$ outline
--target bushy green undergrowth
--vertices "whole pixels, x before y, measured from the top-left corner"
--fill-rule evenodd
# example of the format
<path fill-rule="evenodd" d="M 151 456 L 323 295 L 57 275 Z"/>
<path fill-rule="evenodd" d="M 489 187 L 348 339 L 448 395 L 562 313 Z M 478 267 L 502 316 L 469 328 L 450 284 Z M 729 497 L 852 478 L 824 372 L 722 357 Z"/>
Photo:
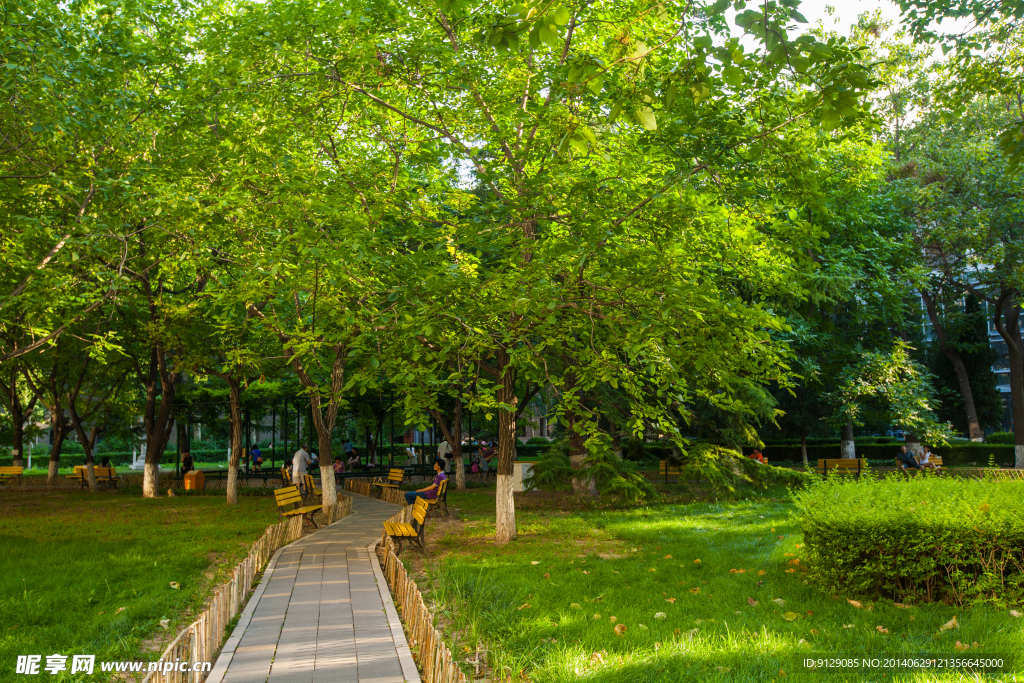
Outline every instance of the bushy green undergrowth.
<path fill-rule="evenodd" d="M 894 598 L 906 602 L 941 600 L 960 605 L 977 602 L 989 602 L 1001 605 L 1022 603 L 1024 592 L 1024 481 L 969 480 L 931 476 L 877 479 L 867 474 L 858 481 L 847 477 L 831 477 L 796 494 L 796 503 L 806 543 L 811 576 L 828 591 Z"/>

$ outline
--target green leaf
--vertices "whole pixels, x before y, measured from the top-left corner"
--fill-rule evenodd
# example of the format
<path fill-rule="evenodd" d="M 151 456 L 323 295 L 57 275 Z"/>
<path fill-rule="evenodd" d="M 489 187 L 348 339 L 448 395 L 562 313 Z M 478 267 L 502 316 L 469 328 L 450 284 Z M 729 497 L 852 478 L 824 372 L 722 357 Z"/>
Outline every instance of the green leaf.
<path fill-rule="evenodd" d="M 724 69 L 722 73 L 723 80 L 729 85 L 735 87 L 740 85 L 743 83 L 745 75 L 743 69 L 733 66 L 731 66 Z"/>
<path fill-rule="evenodd" d="M 648 131 L 654 131 L 657 127 L 656 118 L 653 110 L 649 107 L 639 107 L 634 110 L 634 119 Z"/>

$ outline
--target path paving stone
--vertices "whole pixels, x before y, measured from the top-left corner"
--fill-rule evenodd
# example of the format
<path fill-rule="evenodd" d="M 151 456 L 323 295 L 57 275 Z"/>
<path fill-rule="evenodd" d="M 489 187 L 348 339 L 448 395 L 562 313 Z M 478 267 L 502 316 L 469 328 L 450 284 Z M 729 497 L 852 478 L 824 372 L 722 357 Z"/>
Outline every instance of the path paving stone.
<path fill-rule="evenodd" d="M 380 537 L 384 520 L 394 515 L 400 507 L 367 497 L 339 492 L 353 499 L 353 514 L 283 549 L 265 576 L 247 608 L 212 670 L 209 683 L 419 683 L 404 636 L 398 641 L 385 609 L 368 546 Z"/>

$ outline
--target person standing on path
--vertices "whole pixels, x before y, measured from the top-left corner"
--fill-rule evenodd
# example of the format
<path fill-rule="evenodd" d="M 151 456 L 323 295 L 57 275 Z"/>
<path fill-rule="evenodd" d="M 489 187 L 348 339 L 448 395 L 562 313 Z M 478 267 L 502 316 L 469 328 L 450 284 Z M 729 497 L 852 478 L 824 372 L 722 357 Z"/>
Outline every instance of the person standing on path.
<path fill-rule="evenodd" d="M 302 445 L 298 451 L 293 455 L 292 470 L 292 484 L 299 486 L 300 490 L 304 489 L 302 477 L 307 471 L 307 467 L 311 461 L 305 445 Z"/>
<path fill-rule="evenodd" d="M 439 458 L 433 462 L 433 467 L 436 474 L 430 486 L 414 491 L 408 491 L 404 493 L 407 504 L 413 504 L 418 496 L 425 499 L 432 500 L 437 499 L 439 488 L 441 482 L 447 479 L 444 473 L 444 461 Z"/>
<path fill-rule="evenodd" d="M 437 457 L 442 460 L 445 471 L 448 471 L 452 450 L 451 446 L 445 438 L 438 446 Z"/>

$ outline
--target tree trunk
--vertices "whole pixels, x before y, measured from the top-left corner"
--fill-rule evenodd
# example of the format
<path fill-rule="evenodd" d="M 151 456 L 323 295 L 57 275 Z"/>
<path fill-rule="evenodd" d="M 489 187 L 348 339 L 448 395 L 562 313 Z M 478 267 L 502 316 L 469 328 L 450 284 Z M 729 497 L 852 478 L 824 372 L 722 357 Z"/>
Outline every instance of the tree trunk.
<path fill-rule="evenodd" d="M 1007 344 L 1009 360 L 1011 395 L 1011 405 L 1015 443 L 1015 468 L 1024 468 L 1024 363 L 1022 363 L 1022 346 L 1019 319 L 1020 310 L 1015 301 L 1014 290 L 1008 289 L 1002 292 L 995 306 L 994 323 L 1000 335 Z"/>
<path fill-rule="evenodd" d="M 612 452 L 620 461 L 623 457 L 622 433 L 616 430 L 612 436 Z"/>
<path fill-rule="evenodd" d="M 24 428 L 26 417 L 31 414 L 38 400 L 38 395 L 34 394 L 28 404 L 23 406 L 18 393 L 18 379 L 20 371 L 15 363 L 10 363 L 9 382 L 0 381 L 0 392 L 4 392 L 5 406 L 11 416 L 12 424 L 12 464 L 16 467 L 24 467 Z"/>
<path fill-rule="evenodd" d="M 85 455 L 85 462 L 89 491 L 95 493 L 97 489 L 94 469 L 95 465 L 93 451 L 94 445 L 99 432 L 98 426 L 94 425 L 88 435 L 85 431 L 83 423 L 81 418 L 77 411 L 73 397 L 69 395 L 69 411 L 71 418 L 72 425 L 82 444 Z"/>
<path fill-rule="evenodd" d="M 498 412 L 498 460 L 496 476 L 497 483 L 496 496 L 496 543 L 503 544 L 517 538 L 513 489 L 513 465 L 515 457 L 516 405 L 518 401 L 514 386 L 514 373 L 509 356 L 503 347 L 498 349 L 497 356 L 497 365 L 500 384 L 496 400 L 512 408 L 501 408 Z"/>
<path fill-rule="evenodd" d="M 960 391 L 965 405 L 965 409 L 968 426 L 968 435 L 971 441 L 982 441 L 984 436 L 978 418 L 969 377 L 964 364 L 957 350 L 949 345 L 948 338 L 939 318 L 934 298 L 928 290 L 922 289 L 920 291 L 941 352 L 946 356 L 953 366 L 956 374 Z"/>
<path fill-rule="evenodd" d="M 229 422 L 231 433 L 231 441 L 232 447 L 228 470 L 226 497 L 228 505 L 238 505 L 238 490 L 239 468 L 243 452 L 243 429 L 240 402 L 241 387 L 239 378 L 228 375 L 220 375 L 229 385 Z"/>
<path fill-rule="evenodd" d="M 855 445 L 852 422 L 848 421 L 842 426 L 841 447 L 841 458 L 846 459 L 856 459 Z"/>
<path fill-rule="evenodd" d="M 806 440 L 806 435 L 801 434 L 801 440 L 800 438 L 802 459 L 805 468 L 809 466 L 808 460 L 808 456 Z"/>
<path fill-rule="evenodd" d="M 440 411 L 432 409 L 429 412 L 441 429 L 443 437 L 449 444 L 451 448 L 451 457 L 455 460 L 456 490 L 466 490 L 465 468 L 461 445 L 462 423 L 462 399 L 456 396 L 453 411 L 453 417 L 450 428 Z"/>
<path fill-rule="evenodd" d="M 63 442 L 67 435 L 67 428 L 66 421 L 62 413 L 55 413 L 51 412 L 51 423 L 53 438 L 53 442 L 51 446 L 48 466 L 47 485 L 51 486 L 56 483 L 59 473 L 58 471 L 59 467 L 60 453 Z"/>
<path fill-rule="evenodd" d="M 914 456 L 920 456 L 923 452 L 923 448 L 918 436 L 908 431 L 905 434 L 905 444 L 909 453 Z"/>
<path fill-rule="evenodd" d="M 146 436 L 146 452 L 143 476 L 143 496 L 147 498 L 159 497 L 159 464 L 170 437 L 174 422 L 172 413 L 177 373 L 168 371 L 163 346 L 158 344 L 150 348 L 148 375 L 139 375 L 146 391 L 143 420 Z"/>

